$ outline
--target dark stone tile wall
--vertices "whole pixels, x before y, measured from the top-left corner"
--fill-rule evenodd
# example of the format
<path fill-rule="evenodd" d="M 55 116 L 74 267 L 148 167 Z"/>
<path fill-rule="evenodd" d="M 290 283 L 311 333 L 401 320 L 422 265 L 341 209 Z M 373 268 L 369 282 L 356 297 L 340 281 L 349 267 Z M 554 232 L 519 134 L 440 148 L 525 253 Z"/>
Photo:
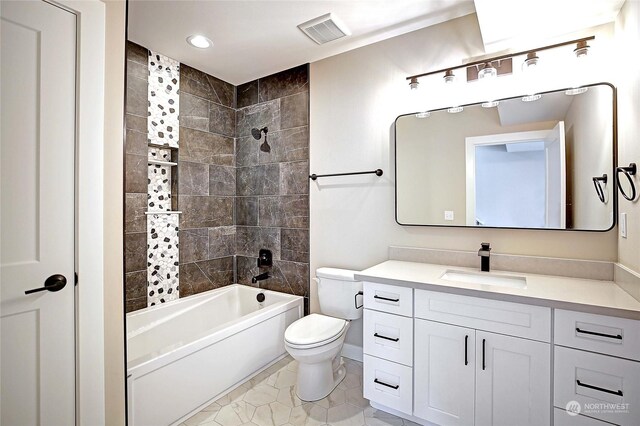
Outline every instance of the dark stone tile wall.
<path fill-rule="evenodd" d="M 148 56 L 147 49 L 128 41 L 126 49 L 127 71 L 126 108 L 125 124 L 126 132 L 125 155 L 125 223 L 124 229 L 125 279 L 125 288 L 126 308 L 127 312 L 147 307 L 147 261 L 146 224 L 148 167 L 147 162 L 147 128 L 148 102 L 147 98 Z"/>
<path fill-rule="evenodd" d="M 309 157 L 308 64 L 253 81 L 237 87 L 181 63 L 180 82 L 180 146 L 173 156 L 178 165 L 172 184 L 174 209 L 180 210 L 180 298 L 237 282 L 251 285 L 251 277 L 265 271 L 258 270 L 256 262 L 259 249 L 268 248 L 274 253 L 274 266 L 270 270 L 272 277 L 259 284 L 263 288 L 304 296 L 307 308 L 309 292 L 309 205 L 308 191 Z M 147 50 L 132 43 L 127 43 L 127 81 L 125 185 L 125 259 L 127 312 L 146 307 L 146 223 L 147 185 Z M 251 137 L 251 128 L 269 127 L 268 140 L 272 152 L 266 153 L 259 150 L 260 142 Z"/>
<path fill-rule="evenodd" d="M 236 140 L 236 235 L 237 279 L 239 283 L 251 285 L 251 277 L 268 270 L 257 268 L 257 255 L 260 248 L 270 249 L 274 257 L 274 266 L 269 270 L 272 277 L 259 283 L 259 287 L 304 296 L 308 307 L 309 287 L 309 148 L 309 102 L 308 65 L 304 65 L 241 85 L 237 87 Z M 259 150 L 260 142 L 251 137 L 251 128 L 269 127 L 268 141 L 272 151 L 266 153 Z"/>
<path fill-rule="evenodd" d="M 234 283 L 234 262 L 236 231 L 234 209 L 234 199 L 236 192 L 235 157 L 235 86 L 181 63 L 180 118 L 180 142 L 178 168 L 178 208 L 182 213 L 180 220 L 180 298 Z"/>

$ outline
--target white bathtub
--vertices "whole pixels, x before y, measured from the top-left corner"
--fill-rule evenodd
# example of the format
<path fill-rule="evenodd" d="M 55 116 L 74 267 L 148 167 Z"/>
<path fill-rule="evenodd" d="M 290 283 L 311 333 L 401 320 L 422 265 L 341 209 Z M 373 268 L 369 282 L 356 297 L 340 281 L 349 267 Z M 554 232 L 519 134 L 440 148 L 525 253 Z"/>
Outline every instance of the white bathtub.
<path fill-rule="evenodd" d="M 138 426 L 154 426 L 174 424 L 223 394 L 284 355 L 284 332 L 288 325 L 303 315 L 303 297 L 296 296 L 235 284 L 168 303 L 136 311 L 127 315 L 127 373 L 129 425 Z M 256 298 L 259 292 L 267 297 L 261 305 Z"/>

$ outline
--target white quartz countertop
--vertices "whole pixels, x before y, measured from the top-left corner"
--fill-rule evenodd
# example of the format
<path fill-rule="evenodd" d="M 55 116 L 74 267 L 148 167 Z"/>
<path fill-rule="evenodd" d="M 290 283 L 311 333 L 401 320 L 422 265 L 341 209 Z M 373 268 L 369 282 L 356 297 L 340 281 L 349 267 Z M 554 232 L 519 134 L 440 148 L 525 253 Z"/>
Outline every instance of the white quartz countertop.
<path fill-rule="evenodd" d="M 491 274 L 499 275 L 525 277 L 527 282 L 526 288 L 515 288 L 450 281 L 440 278 L 448 270 L 481 273 L 479 269 L 403 261 L 389 260 L 355 274 L 357 280 L 437 291 L 522 303 L 635 319 L 640 319 L 640 301 L 635 299 L 612 281 L 604 281 L 522 273 L 517 272 L 491 271 Z"/>

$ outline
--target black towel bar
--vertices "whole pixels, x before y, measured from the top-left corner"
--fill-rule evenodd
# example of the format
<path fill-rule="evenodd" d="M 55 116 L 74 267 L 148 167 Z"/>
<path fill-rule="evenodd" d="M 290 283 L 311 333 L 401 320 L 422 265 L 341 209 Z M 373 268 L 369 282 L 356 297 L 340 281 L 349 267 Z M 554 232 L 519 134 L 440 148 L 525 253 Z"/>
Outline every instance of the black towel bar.
<path fill-rule="evenodd" d="M 316 178 L 325 177 L 332 177 L 339 176 L 356 175 L 371 174 L 375 174 L 378 176 L 382 176 L 383 174 L 383 170 L 381 169 L 377 169 L 372 171 L 356 172 L 339 173 L 335 174 L 324 174 L 322 175 L 312 174 L 308 177 L 314 181 L 318 179 Z"/>

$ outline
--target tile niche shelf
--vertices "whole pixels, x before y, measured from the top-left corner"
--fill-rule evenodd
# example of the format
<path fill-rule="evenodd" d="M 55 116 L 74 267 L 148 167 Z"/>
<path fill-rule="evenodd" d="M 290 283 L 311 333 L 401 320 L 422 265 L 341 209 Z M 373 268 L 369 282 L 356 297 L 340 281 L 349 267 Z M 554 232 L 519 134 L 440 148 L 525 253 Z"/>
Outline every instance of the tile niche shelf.
<path fill-rule="evenodd" d="M 145 215 L 166 214 L 178 214 L 178 215 L 182 214 L 182 211 L 149 211 L 145 212 Z"/>
<path fill-rule="evenodd" d="M 157 160 L 149 159 L 148 162 L 148 164 L 158 165 L 165 166 L 176 166 L 179 164 L 176 162 L 172 162 Z"/>

